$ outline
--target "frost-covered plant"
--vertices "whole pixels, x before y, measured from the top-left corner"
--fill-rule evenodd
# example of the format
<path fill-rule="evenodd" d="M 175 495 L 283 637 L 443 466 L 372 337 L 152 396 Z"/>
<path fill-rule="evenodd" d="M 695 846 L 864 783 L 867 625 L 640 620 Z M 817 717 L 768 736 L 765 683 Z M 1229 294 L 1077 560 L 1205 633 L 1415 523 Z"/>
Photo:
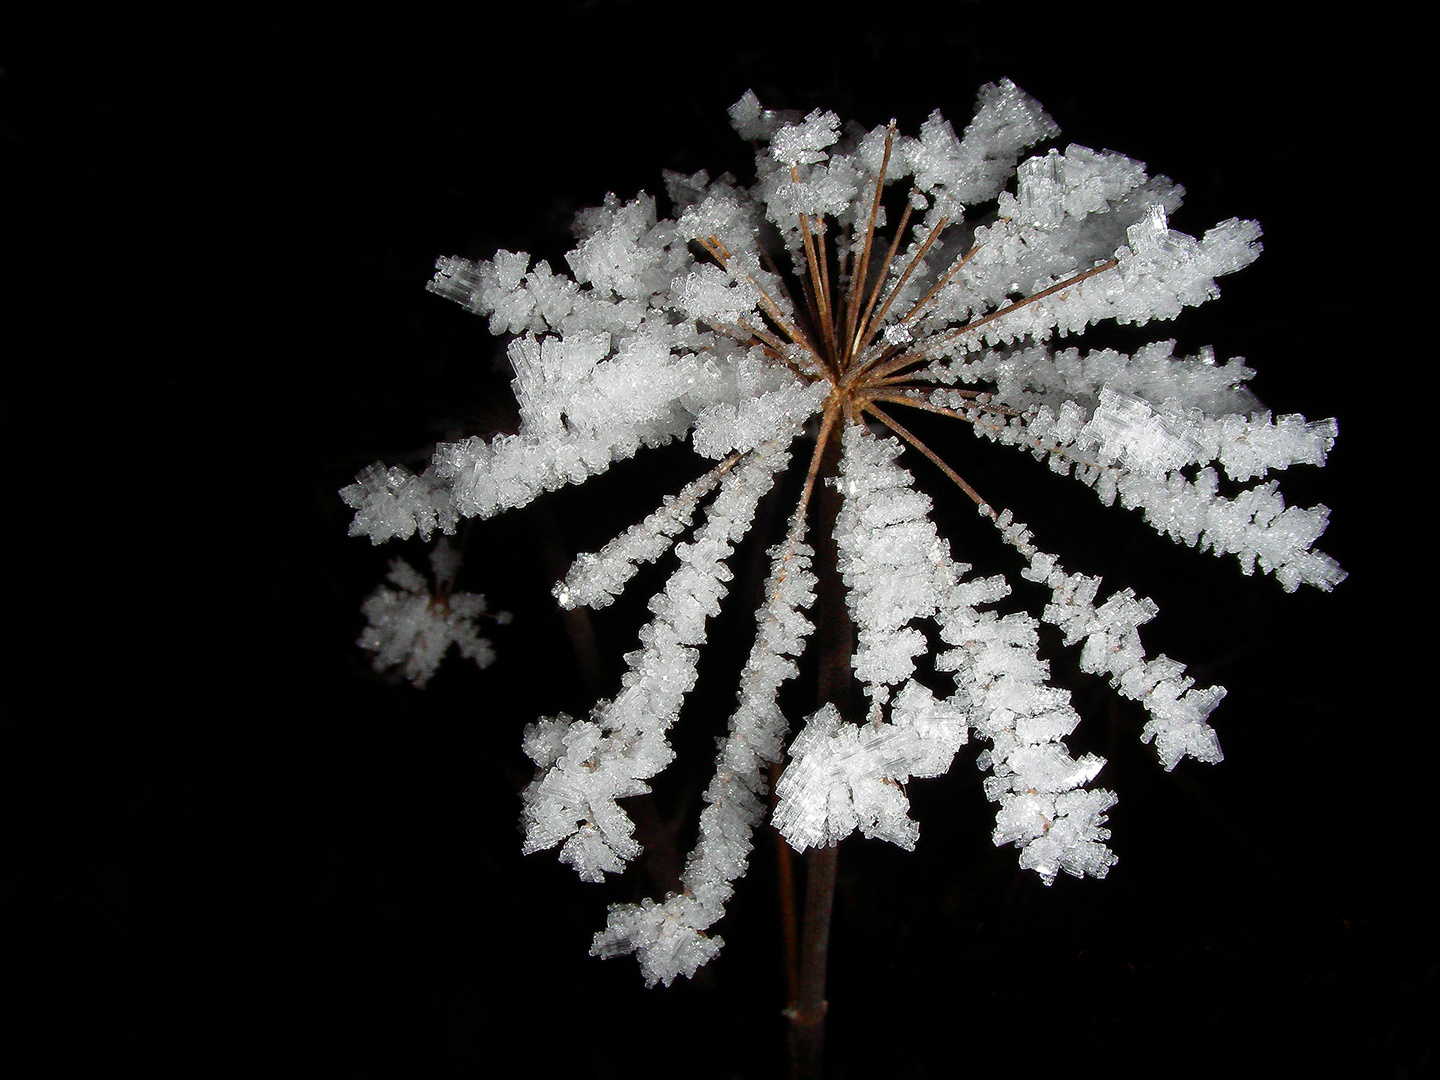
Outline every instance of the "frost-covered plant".
<path fill-rule="evenodd" d="M 453 591 L 454 580 L 462 559 L 458 550 L 443 539 L 429 553 L 435 580 L 434 589 L 421 573 L 401 558 L 391 559 L 387 580 L 395 587 L 379 585 L 360 606 L 368 622 L 356 643 L 371 656 L 376 672 L 398 671 L 418 688 L 423 688 L 433 676 L 451 645 L 483 670 L 496 658 L 491 641 L 479 635 L 475 621 L 487 615 L 501 625 L 509 621 L 509 612 L 488 613 L 485 595 Z"/>
<path fill-rule="evenodd" d="M 1147 654 L 1138 634 L 1157 606 L 1127 589 L 1102 596 L 1099 579 L 1071 572 L 895 417 L 904 408 L 953 418 L 983 438 L 1017 448 L 1139 514 L 1160 533 L 1274 575 L 1284 589 L 1333 587 L 1345 574 L 1314 546 L 1328 510 L 1286 506 L 1271 475 L 1295 463 L 1323 464 L 1336 424 L 1267 412 L 1244 386 L 1253 373 L 1242 361 L 1175 355 L 1169 340 L 1130 353 L 1057 347 L 1052 340 L 1105 320 L 1138 325 L 1217 297 L 1216 278 L 1247 266 L 1260 252 L 1258 225 L 1232 218 L 1197 239 L 1168 227 L 1183 189 L 1121 154 L 1073 146 L 1021 157 L 1059 130 L 1040 105 L 1008 81 L 982 88 L 975 117 L 960 136 L 937 111 L 910 138 L 889 125 L 864 132 L 820 110 L 803 117 L 765 110 L 750 92 L 730 109 L 736 131 L 757 145 L 756 181 L 666 174 L 670 218 L 646 195 L 581 212 L 566 274 L 503 249 L 491 260 L 441 259 L 430 289 L 487 318 L 492 334 L 507 335 L 521 420 L 517 433 L 440 445 L 423 475 L 374 465 L 343 493 L 357 512 L 352 531 L 375 540 L 453 530 L 460 519 L 522 506 L 542 492 L 584 481 L 639 450 L 686 438 L 711 467 L 597 552 L 580 556 L 554 592 L 564 607 L 608 605 L 640 567 L 673 548 L 679 565 L 656 597 L 619 691 L 584 718 L 546 717 L 526 729 L 523 747 L 538 769 L 524 796 L 525 851 L 553 848 L 589 882 L 620 870 L 641 851 L 621 800 L 641 793 L 674 756 L 666 736 L 696 678 L 698 654 L 732 575 L 725 562 L 800 444 L 808 456 L 803 487 L 770 559 L 756 632 L 680 891 L 658 901 L 615 905 L 591 952 L 636 955 L 649 984 L 691 975 L 722 947 L 712 935 L 767 812 L 765 769 L 783 760 L 772 823 L 796 850 L 833 844 L 855 830 L 911 849 L 917 838 L 903 783 L 946 773 L 959 747 L 976 736 L 986 793 L 998 806 L 994 843 L 1013 845 L 1047 885 L 1060 873 L 1103 877 L 1113 863 L 1105 821 L 1115 795 L 1090 786 L 1104 762 L 1064 745 L 1079 718 L 1038 654 L 1037 618 L 993 607 L 1011 590 L 1003 576 L 973 577 L 931 522 L 932 503 L 899 459 L 909 446 L 955 483 L 1023 560 L 1021 576 L 1050 590 L 1041 617 L 1080 649 L 1080 663 L 1148 710 L 1143 736 L 1168 770 L 1186 756 L 1213 763 L 1222 753 L 1207 719 L 1225 691 L 1196 685 L 1177 661 Z M 806 646 L 821 568 L 806 533 L 823 484 L 839 495 L 832 536 L 855 638 L 853 673 L 869 699 L 863 717 L 826 703 L 793 731 L 777 700 Z M 929 653 L 938 678 L 917 676 L 917 658 Z M 907 180 L 908 193 L 887 199 L 887 187 Z"/>

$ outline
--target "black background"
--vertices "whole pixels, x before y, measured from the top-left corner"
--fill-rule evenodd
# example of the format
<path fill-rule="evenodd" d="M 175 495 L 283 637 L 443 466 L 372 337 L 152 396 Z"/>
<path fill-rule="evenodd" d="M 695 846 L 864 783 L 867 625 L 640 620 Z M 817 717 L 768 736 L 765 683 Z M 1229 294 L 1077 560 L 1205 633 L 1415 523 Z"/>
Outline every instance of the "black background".
<path fill-rule="evenodd" d="M 1379 371 L 1426 362 L 1407 334 L 1404 298 L 1375 243 L 1408 203 L 1391 157 L 1409 133 L 1405 95 L 1384 71 L 1386 46 L 1342 26 L 1258 27 L 1242 15 L 1213 13 L 1169 25 L 1144 9 L 955 4 L 836 17 L 824 7 L 533 3 L 497 21 L 438 8 L 427 21 L 316 15 L 6 27 L 0 93 L 7 217 L 3 422 L 9 451 L 7 702 L 0 713 L 0 1020 L 11 1075 L 120 1075 L 475 1076 L 517 1066 L 543 1075 L 765 1077 L 783 1072 L 783 984 L 771 840 L 764 835 L 724 923 L 722 956 L 693 981 L 645 991 L 633 962 L 585 955 L 607 903 L 654 894 L 665 858 L 594 887 L 547 855 L 519 856 L 518 791 L 530 774 L 518 744 L 525 723 L 612 693 L 657 575 L 594 621 L 602 664 L 588 684 L 548 592 L 558 558 L 597 546 L 695 472 L 683 447 L 642 456 L 588 485 L 470 529 L 460 585 L 515 613 L 484 673 L 451 659 L 424 693 L 377 676 L 354 646 L 360 605 L 393 554 L 423 561 L 424 546 L 349 540 L 337 490 L 371 460 L 422 462 L 435 439 L 492 430 L 510 407 L 485 324 L 423 290 L 435 256 L 526 249 L 560 266 L 575 209 L 660 186 L 660 169 L 750 172 L 724 111 L 749 86 L 765 103 L 915 130 L 934 107 L 963 128 L 980 83 L 1009 76 L 1045 104 L 1069 140 L 1134 155 L 1189 189 L 1174 226 L 1196 234 L 1230 215 L 1260 219 L 1267 251 L 1211 304 L 1151 333 L 1249 358 L 1259 395 L 1276 411 L 1340 418 L 1332 464 L 1285 479 L 1291 501 L 1334 508 L 1324 547 L 1353 574 L 1333 595 L 1284 595 L 1274 582 L 1171 544 L 1043 468 L 931 428 L 952 462 L 996 502 L 1014 506 L 1067 565 L 1155 597 L 1162 609 L 1144 639 L 1231 692 L 1214 717 L 1228 760 L 1164 774 L 1134 736 L 1144 720 L 1057 650 L 1052 662 L 1085 720 L 1072 745 L 1106 754 L 1117 866 L 1105 881 L 1041 883 L 988 841 L 992 815 L 967 750 L 949 777 L 910 786 L 922 840 L 914 854 L 855 839 L 843 844 L 832 953 L 829 1069 L 835 1077 L 1061 1067 L 1114 1075 L 1335 1067 L 1370 1076 L 1413 1076 L 1433 1063 L 1431 895 L 1415 886 L 1433 860 L 1423 667 L 1407 659 L 1397 586 L 1420 539 L 1404 513 L 1385 508 L 1396 456 Z M 682 757 L 655 797 L 685 851 L 748 638 L 744 547 L 733 598 L 676 737 Z M 1001 570 L 1007 557 L 921 463 L 912 464 L 960 558 Z"/>

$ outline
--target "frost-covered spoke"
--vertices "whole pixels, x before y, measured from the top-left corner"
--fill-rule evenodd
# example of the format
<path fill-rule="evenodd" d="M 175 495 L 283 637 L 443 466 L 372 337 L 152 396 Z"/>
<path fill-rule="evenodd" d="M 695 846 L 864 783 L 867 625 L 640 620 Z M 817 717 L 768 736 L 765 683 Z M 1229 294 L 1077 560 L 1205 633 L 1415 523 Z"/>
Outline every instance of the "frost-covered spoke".
<path fill-rule="evenodd" d="M 875 439 L 860 425 L 848 425 L 845 431 L 839 484 L 844 500 L 836 525 L 840 569 L 847 588 L 847 601 L 857 632 L 854 672 L 878 706 L 889 696 L 886 688 L 903 682 L 913 675 L 915 658 L 929 650 L 923 632 L 912 623 L 935 615 L 953 583 L 947 549 L 927 515 L 931 508 L 930 498 L 916 489 L 911 474 L 894 462 L 902 447 L 892 439 Z"/>
<path fill-rule="evenodd" d="M 1142 742 L 1153 742 L 1167 772 L 1186 756 L 1211 764 L 1224 759 L 1217 736 L 1207 719 L 1225 695 L 1225 687 L 1194 688 L 1193 680 L 1184 674 L 1185 666 L 1161 654 L 1152 659 L 1145 652 L 1137 629 L 1156 616 L 1159 607 L 1149 597 L 1137 597 L 1131 589 L 1121 589 L 1096 606 L 1101 578 L 1068 573 L 1053 556 L 1034 546 L 1030 530 L 1006 510 L 991 516 L 1006 542 L 1017 549 L 1030 563 L 1021 576 L 1048 586 L 1052 596 L 1041 617 L 1064 632 L 1064 645 L 1081 645 L 1080 666 L 1086 673 L 1108 676 L 1114 689 L 1145 707 L 1151 717 L 1141 732 Z"/>
<path fill-rule="evenodd" d="M 662 506 L 639 523 L 608 542 L 599 552 L 578 555 L 563 581 L 554 587 L 554 594 L 563 608 L 570 609 L 581 606 L 600 608 L 609 605 L 643 564 L 652 562 L 670 549 L 676 536 L 690 526 L 700 501 L 714 489 L 739 458 L 733 455 L 674 495 L 666 496 Z"/>
<path fill-rule="evenodd" d="M 616 800 L 649 791 L 645 781 L 659 773 L 675 756 L 665 736 L 695 681 L 699 646 L 705 642 L 707 620 L 717 613 L 731 574 L 724 563 L 749 527 L 759 500 L 789 459 L 783 445 L 772 444 L 742 460 L 724 476 L 716 499 L 706 507 L 706 520 L 691 543 L 676 546 L 680 565 L 649 605 L 655 616 L 640 632 L 642 647 L 626 656 L 628 666 L 619 694 L 595 707 L 590 720 L 575 722 L 564 716 L 528 728 L 526 751 L 537 766 L 537 777 L 526 790 L 523 820 L 527 853 L 563 844 L 561 855 L 585 880 L 600 881 L 605 872 L 617 872 L 642 849 L 632 838 L 633 825 Z"/>
<path fill-rule="evenodd" d="M 1271 572 L 1287 592 L 1308 583 L 1328 592 L 1346 576 L 1333 558 L 1313 548 L 1328 523 L 1328 507 L 1287 507 L 1275 480 L 1223 495 L 1217 465 L 1232 482 L 1245 483 L 1298 464 L 1323 465 L 1338 433 L 1334 419 L 1310 423 L 1297 413 L 1275 417 L 1267 410 L 1213 415 L 1177 396 L 1155 403 L 1159 370 L 1179 375 L 1177 389 L 1191 399 L 1213 400 L 1217 383 L 1207 375 L 1219 370 L 1205 358 L 1172 361 L 1168 341 L 1130 365 L 1128 357 L 1109 351 L 1081 362 L 1074 350 L 1056 359 L 1081 370 L 1075 382 L 1082 392 L 1068 398 L 1048 388 L 1059 382 L 1059 364 L 1032 357 L 1023 362 L 1024 375 L 1002 361 L 986 365 L 982 375 L 995 379 L 1002 391 L 973 398 L 945 388 L 905 395 L 888 390 L 876 397 L 948 413 L 969 421 L 980 436 L 1025 449 L 1063 475 L 1072 472 L 1105 502 L 1140 510 L 1144 520 L 1162 534 L 1219 555 L 1236 554 L 1244 573 Z M 1247 377 L 1250 371 L 1234 360 L 1225 367 Z M 1115 378 L 1099 383 L 1094 375 L 1109 371 Z"/>
<path fill-rule="evenodd" d="M 963 602 L 955 604 L 945 618 L 941 636 L 955 647 L 937 657 L 937 667 L 954 672 L 956 694 L 976 735 L 991 745 L 977 757 L 977 766 L 991 773 L 984 784 L 987 797 L 1000 804 L 993 839 L 996 844 L 1016 843 L 1022 850 L 1021 865 L 1036 870 L 1048 885 L 1061 869 L 1076 876 L 1103 877 L 1115 860 L 1101 842 L 1109 836 L 1101 827 L 1103 811 L 1115 802 L 1112 792 L 1080 792 L 1098 773 L 1104 761 L 1091 753 L 1074 759 L 1062 741 L 1079 723 L 1066 691 L 1048 685 L 1048 664 L 1037 656 L 1038 638 L 1035 619 L 1020 612 L 999 616 Z M 1074 812 L 1081 814 L 1052 835 L 1056 823 Z"/>
<path fill-rule="evenodd" d="M 699 838 L 686 863 L 682 878 L 683 892 L 670 894 L 663 902 L 612 905 L 606 927 L 596 935 L 590 952 L 603 957 L 637 953 L 647 984 L 668 983 L 678 974 L 690 975 L 719 951 L 724 941 L 705 932 L 721 918 L 735 883 L 746 871 L 754 827 L 764 819 L 765 766 L 780 759 L 788 726 L 778 706 L 778 690 L 799 671 L 795 662 L 813 625 L 803 612 L 815 602 L 815 579 L 809 568 L 813 551 L 803 543 L 804 517 L 797 512 L 785 541 L 772 550 L 765 600 L 757 613 L 757 637 L 740 678 L 739 700 L 717 758 L 715 775 L 704 795 Z"/>

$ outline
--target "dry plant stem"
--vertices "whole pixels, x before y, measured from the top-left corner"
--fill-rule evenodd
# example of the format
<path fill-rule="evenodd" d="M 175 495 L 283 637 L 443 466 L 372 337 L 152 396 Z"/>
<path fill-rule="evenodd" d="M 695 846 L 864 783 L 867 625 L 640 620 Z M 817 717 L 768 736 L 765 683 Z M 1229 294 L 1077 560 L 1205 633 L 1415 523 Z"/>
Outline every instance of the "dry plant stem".
<path fill-rule="evenodd" d="M 822 1074 L 825 1026 L 826 1001 L 824 996 L 830 927 L 836 881 L 838 845 L 814 848 L 807 857 L 807 878 L 804 935 L 801 953 L 800 994 L 790 1012 L 791 1077 L 795 1080 L 819 1080 Z"/>
<path fill-rule="evenodd" d="M 777 887 L 781 912 L 781 928 L 785 960 L 786 1002 L 795 1002 L 799 997 L 798 923 L 796 913 L 794 871 L 792 852 L 784 839 L 772 829 L 772 838 L 774 842 L 777 874 Z M 770 786 L 773 812 L 773 793 L 781 772 L 780 766 L 776 765 L 770 770 Z"/>
<path fill-rule="evenodd" d="M 939 293 L 970 260 L 980 249 L 978 245 L 972 247 L 968 253 L 959 260 L 913 305 L 900 322 L 907 322 L 911 320 L 935 298 Z"/>
<path fill-rule="evenodd" d="M 892 420 L 881 413 L 874 403 L 880 401 L 902 405 L 968 422 L 977 428 L 1002 429 L 1003 425 L 989 424 L 940 405 L 936 405 L 923 399 L 900 393 L 878 392 L 874 387 L 859 398 L 864 403 L 862 407 L 875 415 L 948 473 L 948 469 L 916 439 L 906 433 Z M 1030 440 L 1028 445 L 1052 454 L 1076 460 L 1075 456 L 1066 448 L 1038 440 Z M 1021 416 L 1026 415 L 1021 411 L 987 403 L 985 409 L 1001 416 Z M 1117 469 L 1115 465 L 1100 465 L 1095 467 L 1110 471 Z M 959 391 L 974 398 L 975 392 Z M 990 517 L 996 516 L 992 509 Z"/>
<path fill-rule="evenodd" d="M 883 350 L 868 359 L 861 360 L 895 300 L 948 222 L 942 217 L 931 229 L 893 286 L 883 288 L 909 221 L 911 206 L 908 201 L 872 288 L 866 289 L 879 204 L 891 144 L 887 135 L 885 162 L 877 176 L 866 239 L 843 297 L 834 296 L 824 243 L 805 214 L 798 217 L 807 271 L 802 283 L 810 322 L 824 351 L 820 351 L 801 327 L 788 325 L 762 291 L 766 313 L 783 335 L 810 353 L 817 363 L 818 374 L 832 383 L 833 391 L 811 461 L 798 515 L 813 494 L 817 496 L 817 566 L 829 569 L 820 573 L 815 622 L 819 657 L 818 704 L 833 704 L 845 715 L 851 715 L 854 685 L 850 665 L 855 640 L 838 570 L 833 529 L 841 500 L 835 489 L 815 482 L 839 474 L 839 440 L 831 437 L 837 422 L 860 423 L 865 413 L 875 417 L 933 463 L 978 505 L 989 508 L 977 491 L 933 451 L 879 407 L 879 402 L 909 405 L 963 419 L 957 412 L 906 396 L 906 369 L 925 361 L 923 348 L 896 354 Z M 794 898 L 790 853 L 779 852 L 783 928 L 786 936 L 788 982 L 791 993 L 789 1041 L 792 1079 L 818 1080 L 822 1071 L 826 1008 L 825 984 L 839 849 L 835 845 L 813 849 L 807 859 L 805 906 L 798 959 L 794 952 Z M 957 332 L 972 330 L 1116 265 L 1114 259 L 967 324 Z M 928 306 L 978 249 L 973 247 L 916 302 L 900 321 L 909 321 Z M 771 354 L 784 352 L 775 338 L 746 326 Z"/>
<path fill-rule="evenodd" d="M 781 909 L 782 937 L 784 945 L 787 1002 L 795 1003 L 800 997 L 800 977 L 793 863 L 790 848 L 779 834 L 775 833 L 778 890 Z M 800 534 L 825 454 L 840 412 L 833 407 L 826 410 L 807 471 L 805 482 L 787 532 L 789 549 L 792 553 Z M 771 768 L 772 812 L 774 808 L 774 792 L 781 771 L 778 765 Z"/>
<path fill-rule="evenodd" d="M 815 849 L 807 858 L 806 894 L 797 995 L 787 1011 L 790 1021 L 791 1076 L 797 1080 L 819 1080 L 823 1055 L 826 971 L 837 862 L 836 846 Z M 843 586 L 838 570 L 834 526 L 840 507 L 840 494 L 831 485 L 817 485 L 817 567 L 825 568 L 819 576 L 815 623 L 819 658 L 817 697 L 820 704 L 832 703 L 845 714 L 853 715 L 852 701 L 854 685 L 849 661 L 854 649 L 854 631 L 845 602 Z M 840 440 L 828 437 L 831 425 L 827 422 L 818 447 L 820 477 L 828 478 L 839 473 Z"/>

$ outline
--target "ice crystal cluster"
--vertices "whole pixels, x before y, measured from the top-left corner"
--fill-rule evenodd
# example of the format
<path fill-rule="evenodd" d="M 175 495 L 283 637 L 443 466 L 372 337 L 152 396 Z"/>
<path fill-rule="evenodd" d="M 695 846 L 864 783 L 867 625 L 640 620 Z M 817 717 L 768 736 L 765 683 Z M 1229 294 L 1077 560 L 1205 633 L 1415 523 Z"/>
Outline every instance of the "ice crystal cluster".
<path fill-rule="evenodd" d="M 1060 346 L 1054 340 L 1104 320 L 1141 325 L 1217 297 L 1216 278 L 1247 266 L 1261 251 L 1255 222 L 1225 220 L 1195 239 L 1168 226 L 1184 191 L 1129 157 L 1076 145 L 1033 152 L 1059 133 L 1040 105 L 1008 81 L 982 87 L 974 117 L 960 135 L 937 111 L 910 137 L 891 124 L 866 131 L 819 110 L 804 116 L 767 110 L 748 92 L 730 111 L 737 133 L 756 144 L 756 181 L 666 174 L 669 218 L 648 194 L 581 212 L 566 272 L 503 249 L 490 260 L 441 259 L 431 289 L 485 318 L 508 345 L 521 419 L 517 433 L 441 445 L 423 475 L 374 465 L 343 493 L 357 512 L 352 532 L 378 540 L 454 529 L 460 519 L 522 506 L 542 492 L 584 481 L 641 449 L 684 439 L 712 466 L 599 551 L 579 556 L 555 594 L 563 606 L 606 606 L 641 566 L 672 550 L 678 566 L 656 597 L 618 692 L 583 718 L 548 716 L 527 728 L 523 747 L 538 769 L 524 796 L 525 851 L 553 848 L 589 882 L 619 871 L 641 851 L 622 800 L 641 793 L 674 756 L 666 737 L 695 681 L 698 655 L 732 576 L 726 562 L 792 457 L 805 478 L 771 560 L 755 633 L 680 890 L 659 901 L 615 905 L 591 952 L 636 955 L 650 984 L 692 974 L 721 948 L 712 934 L 766 815 L 794 849 L 833 844 L 854 831 L 911 849 L 918 838 L 903 784 L 947 772 L 960 748 L 974 738 L 987 795 L 997 806 L 994 836 L 1048 884 L 1061 873 L 1102 877 L 1113 863 L 1105 821 L 1116 796 L 1093 784 L 1104 762 L 1066 749 L 1079 717 L 1037 653 L 1039 619 L 1057 626 L 1083 666 L 1148 711 L 1143 734 L 1168 770 L 1184 757 L 1218 762 L 1222 752 L 1208 720 L 1224 689 L 1195 686 L 1180 662 L 1146 653 L 1138 630 L 1157 613 L 1152 601 L 1066 569 L 1029 531 L 896 419 L 905 408 L 949 417 L 983 438 L 1014 447 L 1138 514 L 1160 533 L 1274 576 L 1284 589 L 1333 587 L 1344 572 L 1315 546 L 1328 510 L 1286 506 L 1272 474 L 1293 464 L 1323 464 L 1336 424 L 1268 413 L 1244 386 L 1253 373 L 1241 360 L 1179 355 L 1162 339 L 1131 353 Z M 807 536 L 821 484 L 838 491 L 834 538 L 855 639 L 853 674 L 867 696 L 866 715 L 847 716 L 830 703 L 792 727 L 777 697 L 805 649 L 819 577 Z M 1043 612 L 1000 612 L 1007 580 L 973 575 L 931 523 L 932 501 L 899 458 L 908 446 L 916 468 L 939 471 L 946 498 L 969 498 L 1016 555 L 1020 574 L 1050 591 Z M 765 772 L 785 763 L 771 803 Z"/>
<path fill-rule="evenodd" d="M 374 670 L 384 673 L 397 671 L 421 689 L 430 681 L 452 643 L 460 654 L 484 670 L 495 658 L 491 641 L 479 635 L 475 620 L 488 613 L 485 595 L 451 591 L 461 561 L 458 551 L 447 541 L 440 541 L 429 554 L 436 587 L 404 559 L 392 559 L 387 579 L 393 587 L 379 585 L 360 606 L 368 623 L 356 643 L 372 656 Z M 499 623 L 508 622 L 509 612 L 499 612 L 489 616 Z"/>

